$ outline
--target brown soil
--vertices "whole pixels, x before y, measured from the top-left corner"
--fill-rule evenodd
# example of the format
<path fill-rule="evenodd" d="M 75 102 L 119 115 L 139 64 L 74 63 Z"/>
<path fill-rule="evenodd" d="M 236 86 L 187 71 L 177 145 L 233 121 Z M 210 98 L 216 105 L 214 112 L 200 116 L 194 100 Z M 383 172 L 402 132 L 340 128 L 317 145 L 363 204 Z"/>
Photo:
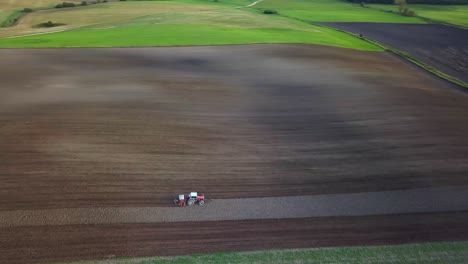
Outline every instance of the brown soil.
<path fill-rule="evenodd" d="M 171 206 L 174 195 L 194 190 L 204 193 L 210 198 L 262 197 L 374 191 L 455 185 L 468 185 L 468 97 L 429 75 L 387 53 L 363 52 L 327 47 L 299 45 L 255 45 L 226 47 L 113 49 L 23 50 L 0 50 L 0 150 L 0 210 L 85 207 L 130 206 Z"/>
<path fill-rule="evenodd" d="M 32 263 L 125 256 L 180 255 L 185 254 L 227 251 L 256 250 L 278 248 L 291 248 L 396 244 L 435 241 L 450 241 L 463 240 L 468 237 L 468 212 L 457 213 L 423 214 L 384 216 L 310 218 L 294 219 L 202 222 L 180 223 L 150 224 L 79 225 L 65 226 L 0 228 L 0 263 Z"/>
<path fill-rule="evenodd" d="M 462 187 L 445 187 L 362 193 L 332 194 L 320 195 L 254 198 L 226 199 L 209 200 L 204 206 L 196 205 L 184 208 L 174 207 L 132 207 L 78 208 L 20 210 L 0 211 L 0 227 L 73 225 L 92 224 L 126 224 L 180 222 L 192 222 L 238 220 L 300 218 L 342 216 L 360 216 L 417 213 L 468 211 L 468 186 Z"/>

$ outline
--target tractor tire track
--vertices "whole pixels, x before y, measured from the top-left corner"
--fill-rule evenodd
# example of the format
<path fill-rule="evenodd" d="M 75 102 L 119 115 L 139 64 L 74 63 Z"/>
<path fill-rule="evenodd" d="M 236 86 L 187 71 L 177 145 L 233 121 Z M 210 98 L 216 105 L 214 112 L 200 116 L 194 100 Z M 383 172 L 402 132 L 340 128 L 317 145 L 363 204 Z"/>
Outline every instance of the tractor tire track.
<path fill-rule="evenodd" d="M 182 208 L 175 207 L 169 208 L 165 207 L 105 208 L 75 208 L 34 210 L 0 211 L 0 227 L 94 224 L 122 224 L 145 223 L 215 221 L 230 220 L 271 219 L 342 216 L 357 216 L 435 212 L 468 211 L 468 186 L 402 190 L 381 192 L 303 196 L 232 199 L 211 200 L 203 206 L 198 205 Z"/>

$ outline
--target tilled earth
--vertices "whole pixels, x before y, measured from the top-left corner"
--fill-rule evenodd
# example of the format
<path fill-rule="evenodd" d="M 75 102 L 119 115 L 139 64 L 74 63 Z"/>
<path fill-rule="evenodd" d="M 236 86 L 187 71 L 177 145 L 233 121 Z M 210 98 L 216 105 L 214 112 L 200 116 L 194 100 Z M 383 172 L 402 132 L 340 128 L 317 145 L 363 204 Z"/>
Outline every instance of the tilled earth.
<path fill-rule="evenodd" d="M 419 214 L 384 216 L 303 218 L 299 219 L 228 221 L 177 223 L 151 224 L 78 225 L 34 227 L 0 228 L 0 262 L 12 264 L 19 263 L 32 263 L 86 259 L 109 258 L 121 256 L 160 256 L 229 251 L 270 249 L 370 245 L 381 245 L 438 241 L 453 241 L 466 240 L 468 235 L 468 212 L 460 213 Z M 450 256 L 444 257 L 449 263 Z"/>
<path fill-rule="evenodd" d="M 382 52 L 364 52 L 328 47 L 300 45 L 250 45 L 222 47 L 36 50 L 0 50 L 0 211 L 1 215 L 44 216 L 43 219 L 20 219 L 33 223 L 40 222 L 40 226 L 0 226 L 0 263 L 26 263 L 124 256 L 171 255 L 222 251 L 328 246 L 392 244 L 415 242 L 462 240 L 468 237 L 467 212 L 417 214 L 412 211 L 402 215 L 314 217 L 276 220 L 267 210 L 259 220 L 148 223 L 133 215 L 129 223 L 101 221 L 105 218 L 98 209 L 93 223 L 79 212 L 103 208 L 104 212 L 135 207 L 170 207 L 176 194 L 198 191 L 210 198 L 239 198 L 331 194 L 455 186 L 465 190 L 468 185 L 468 98 L 466 94 L 390 54 Z M 54 225 L 43 221 L 46 208 L 58 213 L 58 219 L 70 219 L 69 211 L 77 212 L 82 224 Z M 384 195 L 380 204 L 394 212 L 399 202 Z M 440 206 L 438 197 L 428 195 L 427 209 Z M 463 191 L 454 196 L 464 206 Z M 270 199 L 261 199 L 267 207 Z M 288 205 L 302 207 L 301 202 Z"/>
<path fill-rule="evenodd" d="M 425 63 L 445 73 L 468 83 L 468 30 L 454 27 L 436 24 L 411 24 L 389 23 L 343 23 L 323 23 L 323 24 L 336 28 L 363 35 L 379 42 L 406 52 Z"/>
<path fill-rule="evenodd" d="M 251 46 L 170 48 L 31 50 L 0 50 L 0 95 L 0 210 L 85 207 L 128 206 L 171 206 L 174 195 L 197 190 L 211 198 L 263 197 L 374 191 L 455 185 L 468 185 L 468 96 L 393 56 L 382 52 L 363 52 L 337 48 L 299 45 L 255 45 Z"/>

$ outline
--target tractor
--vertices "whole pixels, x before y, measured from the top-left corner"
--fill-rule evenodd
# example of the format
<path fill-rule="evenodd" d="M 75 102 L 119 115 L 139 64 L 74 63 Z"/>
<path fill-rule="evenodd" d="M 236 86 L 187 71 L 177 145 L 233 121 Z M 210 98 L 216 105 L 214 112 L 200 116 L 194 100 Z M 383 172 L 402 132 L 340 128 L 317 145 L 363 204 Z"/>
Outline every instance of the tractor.
<path fill-rule="evenodd" d="M 191 206 L 197 203 L 200 205 L 204 205 L 205 201 L 205 198 L 203 194 L 199 196 L 197 192 L 191 192 L 186 199 L 183 194 L 179 194 L 179 198 L 174 200 L 174 204 L 179 207 Z"/>

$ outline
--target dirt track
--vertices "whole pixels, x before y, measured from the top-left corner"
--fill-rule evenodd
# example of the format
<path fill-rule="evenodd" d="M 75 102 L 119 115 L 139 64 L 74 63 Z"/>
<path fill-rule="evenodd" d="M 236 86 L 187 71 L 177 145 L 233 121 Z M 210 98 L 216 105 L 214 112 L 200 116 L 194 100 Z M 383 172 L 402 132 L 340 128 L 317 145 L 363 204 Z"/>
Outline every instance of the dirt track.
<path fill-rule="evenodd" d="M 194 253 L 281 248 L 294 248 L 328 246 L 374 245 L 396 244 L 432 241 L 448 241 L 465 240 L 468 236 L 468 213 L 422 214 L 385 216 L 312 218 L 273 220 L 230 221 L 179 223 L 120 225 L 92 225 L 0 228 L 0 262 L 12 264 L 17 263 L 30 263 L 99 258 L 110 256 L 134 256 L 177 255 Z"/>
<path fill-rule="evenodd" d="M 388 23 L 322 23 L 326 25 L 358 34 L 363 34 L 363 35 L 379 42 L 406 52 L 425 63 L 443 72 L 468 83 L 468 30 L 449 26 L 432 24 L 410 24 Z"/>
<path fill-rule="evenodd" d="M 1 50 L 0 125 L 0 210 L 122 206 L 170 206 L 175 194 L 194 190 L 205 193 L 210 198 L 260 197 L 359 192 L 457 185 L 468 185 L 468 97 L 390 54 L 301 45 L 256 45 L 251 46 L 182 48 L 27 50 Z"/>
<path fill-rule="evenodd" d="M 251 198 L 215 200 L 208 201 L 204 206 L 195 206 L 183 208 L 149 207 L 80 208 L 0 211 L 0 227 L 73 225 L 86 224 L 127 224 L 177 222 L 192 222 L 232 220 L 277 219 L 338 216 L 359 216 L 415 213 L 468 211 L 468 187 L 443 187 L 441 188 L 431 188 L 365 193 L 337 194 L 279 197 Z"/>

